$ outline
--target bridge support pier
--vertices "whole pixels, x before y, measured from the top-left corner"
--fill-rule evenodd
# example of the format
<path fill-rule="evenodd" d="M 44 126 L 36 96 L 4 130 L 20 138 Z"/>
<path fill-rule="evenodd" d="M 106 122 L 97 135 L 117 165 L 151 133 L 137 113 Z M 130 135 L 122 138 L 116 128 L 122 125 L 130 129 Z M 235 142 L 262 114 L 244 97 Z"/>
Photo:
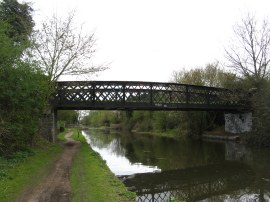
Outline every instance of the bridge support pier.
<path fill-rule="evenodd" d="M 52 130 L 51 128 L 52 132 L 51 135 L 52 133 L 52 141 L 54 144 L 56 140 L 57 130 L 57 110 L 55 109 L 53 110 L 52 111 Z"/>
<path fill-rule="evenodd" d="M 246 113 L 226 113 L 224 114 L 225 118 L 225 131 L 230 133 L 237 134 L 241 133 L 250 132 L 252 128 L 252 113 L 250 112 Z"/>
<path fill-rule="evenodd" d="M 40 128 L 40 132 L 39 132 L 42 137 L 47 140 L 54 143 L 56 139 L 57 129 L 57 110 L 53 109 L 46 111 L 43 115 L 41 122 Z"/>

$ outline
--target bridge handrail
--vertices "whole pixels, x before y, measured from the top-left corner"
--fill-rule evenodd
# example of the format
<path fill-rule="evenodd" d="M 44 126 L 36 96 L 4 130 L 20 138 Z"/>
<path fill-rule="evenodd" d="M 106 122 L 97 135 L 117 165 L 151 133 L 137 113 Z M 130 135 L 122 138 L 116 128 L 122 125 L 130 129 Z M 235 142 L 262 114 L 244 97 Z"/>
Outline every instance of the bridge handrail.
<path fill-rule="evenodd" d="M 61 81 L 56 83 L 56 90 L 53 102 L 56 108 L 76 108 L 76 106 L 80 108 L 99 109 L 138 109 L 179 110 L 216 110 L 220 109 L 225 110 L 234 110 L 238 108 L 243 108 L 243 104 L 239 101 L 237 96 L 238 95 L 227 89 L 214 87 L 202 86 L 174 83 L 135 81 Z"/>
<path fill-rule="evenodd" d="M 128 84 L 134 84 L 139 85 L 137 84 L 161 85 L 168 86 L 172 85 L 177 86 L 187 87 L 201 89 L 217 90 L 224 91 L 231 91 L 231 90 L 224 88 L 215 87 L 209 86 L 202 86 L 190 84 L 186 84 L 169 82 L 156 82 L 138 81 L 56 81 L 57 85 L 70 84 L 77 84 L 75 85 L 82 84 L 84 85 L 89 84 L 112 84 L 110 85 L 115 84 L 121 85 Z"/>

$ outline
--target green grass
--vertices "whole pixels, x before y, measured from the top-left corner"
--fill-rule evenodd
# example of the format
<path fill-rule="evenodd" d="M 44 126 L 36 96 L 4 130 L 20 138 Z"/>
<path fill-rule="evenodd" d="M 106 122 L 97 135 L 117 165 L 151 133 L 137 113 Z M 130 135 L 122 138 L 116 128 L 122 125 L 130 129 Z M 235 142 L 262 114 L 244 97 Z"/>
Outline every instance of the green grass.
<path fill-rule="evenodd" d="M 64 136 L 68 131 L 66 128 L 64 131 L 59 133 L 57 136 L 57 140 L 65 142 L 66 140 Z"/>
<path fill-rule="evenodd" d="M 40 181 L 40 179 L 44 178 L 51 168 L 56 159 L 58 158 L 62 150 L 63 149 L 59 146 L 48 143 L 43 143 L 41 148 L 29 149 L 25 151 L 21 151 L 16 153 L 11 159 L 6 159 L 0 158 L 0 173 L 3 175 L 0 175 L 0 201 L 13 201 L 18 198 L 21 193 L 29 187 L 34 186 Z"/>
<path fill-rule="evenodd" d="M 79 142 L 87 144 L 86 140 L 82 134 L 80 130 L 79 137 L 78 134 L 78 130 L 73 128 L 71 129 L 73 132 L 73 133 L 71 137 L 72 138 L 76 141 L 80 141 Z"/>
<path fill-rule="evenodd" d="M 127 189 L 124 185 L 109 169 L 106 164 L 104 160 L 101 159 L 100 155 L 93 151 L 86 142 L 85 138 L 80 134 L 78 139 L 77 131 L 74 131 L 73 138 L 82 142 L 81 148 L 79 152 L 74 159 L 71 171 L 72 202 L 86 202 L 90 201 L 107 202 L 107 201 L 114 202 L 129 201 L 135 201 L 135 193 L 127 191 Z"/>

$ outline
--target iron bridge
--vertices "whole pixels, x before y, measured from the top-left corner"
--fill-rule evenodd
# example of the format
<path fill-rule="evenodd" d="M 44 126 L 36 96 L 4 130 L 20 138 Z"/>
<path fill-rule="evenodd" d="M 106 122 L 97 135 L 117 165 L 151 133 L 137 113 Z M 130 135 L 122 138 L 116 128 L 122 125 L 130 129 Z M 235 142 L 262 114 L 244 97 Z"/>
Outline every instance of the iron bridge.
<path fill-rule="evenodd" d="M 52 103 L 55 109 L 97 110 L 183 110 L 181 111 L 190 110 L 198 111 L 202 110 L 206 111 L 213 110 L 234 111 L 238 111 L 246 107 L 239 99 L 237 95 L 231 91 L 227 89 L 202 86 L 191 85 L 171 83 L 144 82 L 126 81 L 69 81 L 67 82 L 57 82 L 55 94 Z"/>

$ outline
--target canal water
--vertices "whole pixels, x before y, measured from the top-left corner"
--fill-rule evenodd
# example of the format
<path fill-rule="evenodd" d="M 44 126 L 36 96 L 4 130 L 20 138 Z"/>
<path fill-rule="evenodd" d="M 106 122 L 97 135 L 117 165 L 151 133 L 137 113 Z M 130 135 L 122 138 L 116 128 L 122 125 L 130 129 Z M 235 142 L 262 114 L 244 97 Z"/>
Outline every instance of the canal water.
<path fill-rule="evenodd" d="M 126 133 L 114 133 L 107 131 L 94 129 L 82 131 L 93 150 L 99 153 L 113 173 L 127 186 L 129 190 L 136 192 L 137 196 L 137 201 L 221 201 L 270 201 L 270 151 L 266 150 L 253 150 L 233 142 L 205 142 L 186 140 L 176 140 L 168 138 Z"/>

